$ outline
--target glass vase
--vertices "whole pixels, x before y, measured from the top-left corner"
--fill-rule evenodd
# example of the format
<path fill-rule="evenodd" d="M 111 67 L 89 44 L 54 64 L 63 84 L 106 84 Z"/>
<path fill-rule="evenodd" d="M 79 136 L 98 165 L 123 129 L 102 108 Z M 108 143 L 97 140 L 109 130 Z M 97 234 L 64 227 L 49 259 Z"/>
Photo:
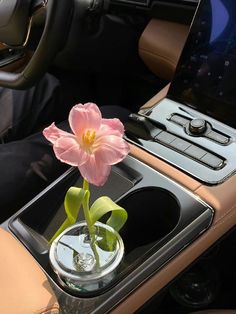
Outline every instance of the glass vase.
<path fill-rule="evenodd" d="M 89 233 L 86 221 L 81 221 L 68 228 L 57 237 L 52 243 L 49 253 L 49 257 L 51 265 L 59 280 L 62 285 L 73 292 L 86 293 L 95 291 L 106 287 L 114 278 L 117 269 L 121 262 L 124 255 L 124 245 L 119 233 L 109 226 L 100 222 L 96 222 L 93 227 L 92 234 Z"/>

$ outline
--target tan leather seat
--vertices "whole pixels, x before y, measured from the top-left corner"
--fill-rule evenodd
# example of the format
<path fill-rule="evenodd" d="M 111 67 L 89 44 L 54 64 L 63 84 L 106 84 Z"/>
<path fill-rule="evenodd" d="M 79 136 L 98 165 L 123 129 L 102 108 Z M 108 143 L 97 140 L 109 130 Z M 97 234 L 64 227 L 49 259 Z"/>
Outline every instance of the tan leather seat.
<path fill-rule="evenodd" d="M 151 19 L 141 36 L 139 40 L 139 54 L 141 58 L 148 68 L 155 74 L 160 78 L 170 81 L 173 77 L 179 58 L 188 35 L 189 29 L 189 25 L 182 24 L 158 19 Z"/>
<path fill-rule="evenodd" d="M 208 310 L 193 312 L 190 314 L 235 314 L 236 312 L 236 310 L 230 310 L 218 309 L 214 309 L 212 310 Z"/>
<path fill-rule="evenodd" d="M 9 314 L 30 314 L 34 313 L 41 314 L 59 314 L 59 306 L 45 274 L 34 259 L 18 240 L 15 239 L 11 234 L 0 228 L 0 306 L 0 313 Z"/>

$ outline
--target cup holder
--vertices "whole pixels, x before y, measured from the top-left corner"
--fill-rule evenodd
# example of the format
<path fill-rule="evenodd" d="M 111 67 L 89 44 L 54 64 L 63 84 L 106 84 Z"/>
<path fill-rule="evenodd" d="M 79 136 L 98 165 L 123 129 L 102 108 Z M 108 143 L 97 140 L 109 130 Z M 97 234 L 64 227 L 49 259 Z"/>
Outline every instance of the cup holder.
<path fill-rule="evenodd" d="M 172 231 L 178 223 L 180 216 L 180 207 L 178 202 L 174 196 L 167 190 L 157 187 L 147 187 L 135 191 L 129 194 L 118 203 L 128 211 L 128 219 L 121 232 L 122 237 L 125 243 L 126 251 L 127 252 L 137 247 L 149 244 L 155 241 L 155 242 L 164 237 Z"/>

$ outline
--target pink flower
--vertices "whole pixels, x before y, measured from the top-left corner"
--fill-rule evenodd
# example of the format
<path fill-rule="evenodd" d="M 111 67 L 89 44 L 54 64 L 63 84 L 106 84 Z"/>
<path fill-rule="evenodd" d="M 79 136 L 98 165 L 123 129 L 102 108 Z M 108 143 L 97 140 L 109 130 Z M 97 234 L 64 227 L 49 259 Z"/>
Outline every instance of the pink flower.
<path fill-rule="evenodd" d="M 53 148 L 56 156 L 59 160 L 70 165 L 78 167 L 82 176 L 89 182 L 95 185 L 100 186 L 106 182 L 111 170 L 111 166 L 123 160 L 129 152 L 129 146 L 123 138 L 124 132 L 124 127 L 119 119 L 103 119 L 100 111 L 96 104 L 92 103 L 87 103 L 83 105 L 79 104 L 75 105 L 71 110 L 69 114 L 69 122 L 71 129 L 74 134 L 66 132 L 56 127 L 54 123 L 53 123 L 43 131 L 44 136 L 53 144 Z"/>

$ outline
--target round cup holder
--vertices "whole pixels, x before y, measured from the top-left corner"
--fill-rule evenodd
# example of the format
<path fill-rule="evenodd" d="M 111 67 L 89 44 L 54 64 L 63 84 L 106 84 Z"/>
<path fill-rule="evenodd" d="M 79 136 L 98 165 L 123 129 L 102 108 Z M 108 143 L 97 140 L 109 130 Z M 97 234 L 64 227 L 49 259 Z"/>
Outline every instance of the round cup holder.
<path fill-rule="evenodd" d="M 123 239 L 125 243 L 126 251 L 134 249 L 136 247 L 149 244 L 162 238 L 171 232 L 177 226 L 180 216 L 180 207 L 178 202 L 174 195 L 167 190 L 157 187 L 147 187 L 135 191 L 129 194 L 118 203 L 128 211 L 128 219 L 121 232 Z"/>

